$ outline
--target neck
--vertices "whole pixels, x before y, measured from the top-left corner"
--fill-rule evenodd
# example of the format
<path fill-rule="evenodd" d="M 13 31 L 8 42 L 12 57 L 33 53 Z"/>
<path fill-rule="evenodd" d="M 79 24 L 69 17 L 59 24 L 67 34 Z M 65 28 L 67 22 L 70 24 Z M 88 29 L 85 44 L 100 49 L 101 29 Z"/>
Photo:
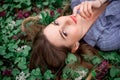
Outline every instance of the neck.
<path fill-rule="evenodd" d="M 93 24 L 98 18 L 105 9 L 108 4 L 107 2 L 106 4 L 105 4 L 99 8 L 98 9 L 94 9 L 94 11 L 92 17 L 88 20 L 87 20 L 80 16 L 81 20 L 81 27 L 83 27 L 83 36 L 82 37 L 85 35 Z"/>

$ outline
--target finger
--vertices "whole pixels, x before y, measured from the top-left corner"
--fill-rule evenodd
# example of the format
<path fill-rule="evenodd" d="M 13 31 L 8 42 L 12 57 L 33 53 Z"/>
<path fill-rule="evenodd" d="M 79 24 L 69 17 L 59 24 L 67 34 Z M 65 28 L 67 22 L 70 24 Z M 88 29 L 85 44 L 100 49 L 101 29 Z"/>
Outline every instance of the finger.
<path fill-rule="evenodd" d="M 80 11 L 80 15 L 84 18 L 86 18 L 86 16 L 84 12 L 84 5 L 85 5 L 83 1 L 81 4 Z"/>
<path fill-rule="evenodd" d="M 88 12 L 90 15 L 91 16 L 93 12 L 92 9 L 92 5 L 91 1 L 89 5 L 88 3 L 88 9 L 87 7 L 88 11 Z"/>
<path fill-rule="evenodd" d="M 79 11 L 80 5 L 79 5 L 75 7 L 74 7 L 73 11 L 73 15 L 76 16 L 77 14 L 78 9 Z"/>
<path fill-rule="evenodd" d="M 90 15 L 88 11 L 88 6 L 89 4 L 87 0 L 84 5 L 84 10 L 83 10 L 85 15 L 85 19 L 86 18 L 90 17 Z"/>

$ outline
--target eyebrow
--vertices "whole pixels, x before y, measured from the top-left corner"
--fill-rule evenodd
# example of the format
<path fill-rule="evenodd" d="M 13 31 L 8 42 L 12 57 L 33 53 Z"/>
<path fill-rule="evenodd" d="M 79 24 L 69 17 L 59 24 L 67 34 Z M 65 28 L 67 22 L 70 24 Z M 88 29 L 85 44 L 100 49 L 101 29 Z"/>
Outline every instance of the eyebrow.
<path fill-rule="evenodd" d="M 65 40 L 65 39 L 60 30 L 59 29 L 59 33 L 61 37 Z"/>

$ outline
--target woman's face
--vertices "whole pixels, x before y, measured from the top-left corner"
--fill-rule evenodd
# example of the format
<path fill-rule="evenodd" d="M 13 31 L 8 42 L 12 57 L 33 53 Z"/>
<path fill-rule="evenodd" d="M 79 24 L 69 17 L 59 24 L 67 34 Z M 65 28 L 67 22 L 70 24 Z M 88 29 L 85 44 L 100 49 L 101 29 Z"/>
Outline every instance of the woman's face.
<path fill-rule="evenodd" d="M 53 22 L 46 27 L 43 32 L 44 34 L 50 42 L 54 45 L 58 47 L 64 46 L 67 47 L 71 47 L 82 38 L 83 32 L 82 25 L 81 27 L 80 23 L 81 25 L 80 20 L 81 19 L 79 15 L 78 15 L 75 17 L 71 15 L 67 16 L 63 16 L 58 18 Z"/>

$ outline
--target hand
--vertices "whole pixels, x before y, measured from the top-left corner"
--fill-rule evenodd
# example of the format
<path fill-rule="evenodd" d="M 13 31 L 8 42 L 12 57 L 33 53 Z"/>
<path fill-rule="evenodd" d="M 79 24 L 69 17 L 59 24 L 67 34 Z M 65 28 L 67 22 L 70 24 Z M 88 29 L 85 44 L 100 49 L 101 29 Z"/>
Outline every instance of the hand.
<path fill-rule="evenodd" d="M 93 8 L 97 8 L 101 7 L 102 4 L 101 3 L 99 0 L 95 0 L 93 1 L 85 1 L 78 5 L 79 6 L 74 7 L 73 11 L 73 15 L 76 16 L 78 14 L 80 14 L 83 18 L 88 19 L 90 19 L 92 16 L 93 12 Z"/>

